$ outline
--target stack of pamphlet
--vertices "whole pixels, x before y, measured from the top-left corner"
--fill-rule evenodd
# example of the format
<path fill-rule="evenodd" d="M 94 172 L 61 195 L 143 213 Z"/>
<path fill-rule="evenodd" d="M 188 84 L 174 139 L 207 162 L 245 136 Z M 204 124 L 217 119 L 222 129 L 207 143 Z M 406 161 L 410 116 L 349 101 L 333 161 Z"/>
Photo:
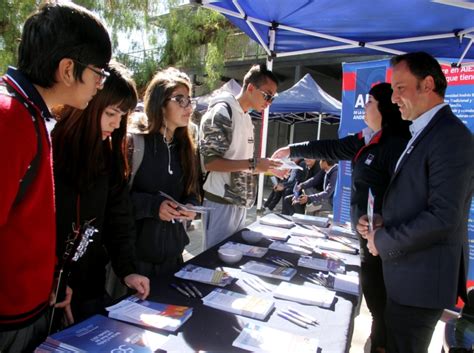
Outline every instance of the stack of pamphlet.
<path fill-rule="evenodd" d="M 259 220 L 260 224 L 284 228 L 291 228 L 295 225 L 293 221 L 292 221 L 290 217 L 283 216 L 278 214 L 271 213 L 264 216 Z"/>
<path fill-rule="evenodd" d="M 291 217 L 294 222 L 297 223 L 308 225 L 312 225 L 325 228 L 329 226 L 329 219 L 326 217 L 322 217 L 307 215 L 300 214 L 298 213 L 294 213 Z"/>
<path fill-rule="evenodd" d="M 298 226 L 294 227 L 290 230 L 290 234 L 296 236 L 302 236 L 318 238 L 327 238 L 327 236 L 326 232 L 324 232 L 315 227 L 306 228 L 299 226 L 301 225 L 296 225 Z"/>
<path fill-rule="evenodd" d="M 306 304 L 314 305 L 322 307 L 327 308 L 331 307 L 335 297 L 335 292 L 327 289 L 325 287 L 313 285 L 306 283 L 303 285 L 298 285 L 286 282 L 281 282 L 273 294 L 274 298 L 280 298 L 301 303 Z"/>
<path fill-rule="evenodd" d="M 352 246 L 345 245 L 344 243 L 328 239 L 318 238 L 314 238 L 299 236 L 293 236 L 288 240 L 288 244 L 298 245 L 299 246 L 308 247 L 312 249 L 330 250 L 340 252 L 351 254 L 358 254 L 358 249 Z"/>
<path fill-rule="evenodd" d="M 234 341 L 232 345 L 253 352 L 287 352 L 310 353 L 318 352 L 318 339 L 313 337 L 305 337 L 288 332 L 248 322 L 239 335 Z"/>
<path fill-rule="evenodd" d="M 356 295 L 360 295 L 359 277 L 356 275 L 344 274 L 336 273 L 338 274 L 329 273 L 329 276 L 327 280 L 328 286 L 326 287 L 334 289 L 334 290 Z"/>
<path fill-rule="evenodd" d="M 260 247 L 234 242 L 229 241 L 221 246 L 220 248 L 230 248 L 241 251 L 245 257 L 246 256 L 261 258 L 267 253 L 268 249 L 264 247 Z"/>
<path fill-rule="evenodd" d="M 305 254 L 307 255 L 312 253 L 312 251 L 304 248 L 298 245 L 293 244 L 288 242 L 276 241 L 275 241 L 270 244 L 269 249 L 285 252 L 300 254 Z M 290 240 L 293 238 L 292 236 Z"/>
<path fill-rule="evenodd" d="M 345 273 L 346 269 L 345 268 L 345 263 L 339 259 L 327 258 L 320 258 L 302 255 L 298 261 L 298 266 L 309 268 L 322 271 L 328 271 L 336 273 Z"/>
<path fill-rule="evenodd" d="M 341 226 L 334 224 L 329 228 L 329 235 L 339 235 L 353 237 L 353 238 L 357 238 L 357 234 L 348 227 L 344 226 Z"/>
<path fill-rule="evenodd" d="M 221 288 L 217 288 L 203 298 L 203 304 L 210 307 L 240 315 L 261 320 L 265 319 L 274 307 L 274 302 L 271 300 L 243 294 L 227 290 Z"/>
<path fill-rule="evenodd" d="M 173 332 L 177 330 L 177 329 L 192 316 L 192 307 L 174 305 L 142 300 L 134 296 L 131 296 L 112 306 L 105 308 L 109 313 L 109 317 L 112 318 L 140 325 L 148 326 Z"/>
<path fill-rule="evenodd" d="M 290 234 L 290 230 L 286 228 L 277 227 L 269 226 L 261 224 L 257 221 L 247 227 L 249 230 L 262 233 L 264 237 L 269 238 L 273 240 L 279 240 L 284 241 L 288 238 Z"/>
<path fill-rule="evenodd" d="M 245 264 L 241 266 L 242 270 L 245 272 L 251 273 L 256 275 L 260 275 L 266 277 L 274 278 L 287 281 L 290 281 L 297 272 L 295 268 L 279 266 L 254 261 L 250 261 Z"/>
<path fill-rule="evenodd" d="M 34 352 L 41 353 L 53 352 L 57 353 L 64 352 L 114 352 L 119 350 L 124 352 L 145 353 L 154 352 L 164 345 L 169 337 L 153 332 L 99 315 L 95 315 L 80 323 L 50 336 Z"/>
<path fill-rule="evenodd" d="M 233 277 L 229 276 L 225 271 L 214 270 L 190 264 L 188 264 L 182 268 L 174 275 L 179 278 L 180 278 L 218 286 L 223 287 L 227 285 L 233 281 Z"/>

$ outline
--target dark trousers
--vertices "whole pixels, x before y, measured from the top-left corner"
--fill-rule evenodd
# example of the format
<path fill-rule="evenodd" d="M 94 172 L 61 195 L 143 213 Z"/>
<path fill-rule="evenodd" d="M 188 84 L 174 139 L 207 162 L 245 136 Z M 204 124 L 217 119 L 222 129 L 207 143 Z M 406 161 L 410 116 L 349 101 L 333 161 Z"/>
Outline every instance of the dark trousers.
<path fill-rule="evenodd" d="M 387 330 L 387 353 L 423 353 L 427 352 L 435 327 L 444 310 L 440 309 L 434 309 L 409 306 L 402 305 L 395 302 L 389 298 L 387 298 L 385 317 Z"/>
<path fill-rule="evenodd" d="M 376 347 L 385 348 L 386 346 L 385 308 L 386 304 L 386 293 L 383 275 L 382 265 L 380 257 L 375 257 L 369 254 L 373 258 L 362 259 L 361 266 L 361 283 L 362 291 L 366 301 L 369 310 L 372 316 L 372 323 L 370 336 L 371 340 L 371 353 L 376 352 Z"/>
<path fill-rule="evenodd" d="M 273 210 L 276 206 L 280 200 L 282 196 L 283 192 L 283 190 L 279 191 L 275 190 L 272 190 L 267 200 L 264 205 L 264 206 L 270 210 Z"/>

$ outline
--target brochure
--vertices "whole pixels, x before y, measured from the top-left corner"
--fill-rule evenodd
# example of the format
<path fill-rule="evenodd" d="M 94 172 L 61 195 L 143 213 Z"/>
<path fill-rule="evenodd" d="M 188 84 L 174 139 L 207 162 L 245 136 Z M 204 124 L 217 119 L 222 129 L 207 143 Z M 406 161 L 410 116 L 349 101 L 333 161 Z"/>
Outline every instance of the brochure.
<path fill-rule="evenodd" d="M 173 332 L 175 331 L 192 316 L 192 307 L 174 305 L 142 300 L 134 296 L 131 296 L 112 306 L 107 307 L 106 309 L 109 313 L 109 317 L 112 318 L 128 322 L 145 326 L 148 326 Z"/>
<path fill-rule="evenodd" d="M 177 204 L 179 208 L 185 211 L 190 211 L 198 213 L 204 213 L 213 208 L 209 207 L 201 206 L 189 205 L 185 205 L 175 200 L 174 198 L 167 194 L 159 190 L 159 194 L 164 197 L 173 202 Z"/>
<path fill-rule="evenodd" d="M 282 160 L 278 160 L 283 164 L 281 166 L 276 169 L 296 169 L 303 170 L 303 168 L 290 159 L 280 159 Z"/>
<path fill-rule="evenodd" d="M 277 227 L 270 226 L 261 224 L 257 221 L 247 227 L 249 230 L 262 233 L 266 238 L 269 238 L 273 240 L 280 240 L 284 241 L 288 239 L 290 233 L 289 229 Z"/>
<path fill-rule="evenodd" d="M 318 258 L 309 256 L 301 255 L 298 261 L 298 266 L 309 268 L 322 271 L 328 271 L 338 273 L 345 273 L 346 269 L 345 268 L 345 264 L 343 261 L 330 258 Z"/>
<path fill-rule="evenodd" d="M 295 213 L 291 216 L 294 222 L 306 225 L 312 225 L 325 228 L 329 226 L 329 219 L 326 217 L 322 217 L 307 215 Z"/>
<path fill-rule="evenodd" d="M 359 277 L 356 275 L 347 274 L 343 274 L 337 273 L 338 274 L 329 273 L 329 276 L 327 280 L 329 287 L 334 289 L 334 290 L 343 292 L 356 295 L 360 295 Z"/>
<path fill-rule="evenodd" d="M 303 285 L 298 285 L 286 282 L 281 282 L 273 294 L 274 298 L 280 298 L 289 300 L 301 303 L 306 304 L 314 305 L 326 308 L 330 308 L 334 300 L 335 296 L 335 292 L 329 290 L 324 287 L 320 286 L 312 285 L 307 282 Z"/>
<path fill-rule="evenodd" d="M 297 272 L 295 268 L 279 266 L 254 261 L 250 261 L 240 267 L 245 272 L 251 273 L 256 275 L 260 275 L 266 277 L 274 278 L 287 281 L 290 281 Z"/>
<path fill-rule="evenodd" d="M 51 352 L 109 352 L 122 351 L 138 353 L 145 353 L 154 352 L 164 345 L 169 337 L 153 332 L 99 315 L 95 315 L 82 322 L 50 336 L 35 351 L 36 353 Z"/>
<path fill-rule="evenodd" d="M 210 284 L 218 286 L 223 287 L 231 283 L 234 277 L 229 276 L 225 271 L 215 270 L 210 269 L 190 264 L 188 264 L 182 268 L 174 275 L 177 277 L 183 279 L 195 281 L 203 283 Z"/>
<path fill-rule="evenodd" d="M 275 227 L 288 228 L 288 229 L 294 227 L 294 223 L 289 216 L 285 216 L 278 214 L 273 213 L 269 213 L 259 219 L 260 224 L 267 225 Z"/>
<path fill-rule="evenodd" d="M 290 229 L 290 234 L 293 235 L 298 236 L 302 236 L 316 238 L 327 238 L 327 233 L 323 232 L 316 227 L 306 227 L 306 228 L 299 226 L 301 225 L 296 225 L 296 226 Z"/>
<path fill-rule="evenodd" d="M 308 255 L 312 253 L 312 251 L 304 248 L 298 245 L 280 241 L 274 241 L 271 245 L 270 243 L 269 249 L 285 252 L 300 254 L 304 254 Z"/>
<path fill-rule="evenodd" d="M 338 225 L 333 224 L 329 229 L 329 235 L 339 235 L 346 236 L 354 238 L 358 238 L 357 234 L 348 226 L 344 226 Z"/>
<path fill-rule="evenodd" d="M 340 242 L 328 239 L 318 238 L 313 238 L 296 236 L 292 236 L 288 241 L 289 244 L 297 245 L 313 249 L 313 251 L 318 252 L 318 249 L 324 250 L 328 250 L 350 254 L 358 254 L 358 249 L 352 246 L 349 246 Z"/>
<path fill-rule="evenodd" d="M 287 352 L 310 353 L 318 352 L 318 346 L 319 342 L 317 338 L 301 336 L 285 331 L 280 330 L 273 328 L 252 323 L 247 323 L 237 338 L 233 341 L 233 346 L 254 352 L 262 353 L 263 352 Z"/>
<path fill-rule="evenodd" d="M 252 257 L 261 258 L 267 253 L 268 249 L 264 247 L 261 247 L 244 244 L 235 242 L 231 242 L 229 241 L 221 246 L 220 248 L 230 248 L 241 251 L 242 252 L 244 256 L 248 256 Z"/>
<path fill-rule="evenodd" d="M 240 315 L 261 320 L 265 319 L 274 307 L 274 301 L 250 295 L 247 295 L 219 288 L 217 288 L 203 298 L 203 304 L 210 307 Z"/>

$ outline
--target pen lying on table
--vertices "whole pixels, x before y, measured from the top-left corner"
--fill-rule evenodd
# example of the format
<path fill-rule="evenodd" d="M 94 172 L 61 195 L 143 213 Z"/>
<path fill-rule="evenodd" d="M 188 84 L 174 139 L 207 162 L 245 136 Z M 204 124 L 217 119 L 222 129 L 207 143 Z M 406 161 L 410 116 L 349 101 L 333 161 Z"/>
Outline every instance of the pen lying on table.
<path fill-rule="evenodd" d="M 187 283 L 182 282 L 181 285 L 176 284 L 171 282 L 170 286 L 185 296 L 189 298 L 193 297 L 194 298 L 198 298 L 196 297 L 202 298 L 202 294 L 197 288 L 194 284 L 190 283 L 191 282 Z"/>
<path fill-rule="evenodd" d="M 277 315 L 299 326 L 304 328 L 308 328 L 308 327 L 307 323 L 302 320 L 291 314 L 291 312 L 283 311 L 279 311 L 278 310 Z"/>

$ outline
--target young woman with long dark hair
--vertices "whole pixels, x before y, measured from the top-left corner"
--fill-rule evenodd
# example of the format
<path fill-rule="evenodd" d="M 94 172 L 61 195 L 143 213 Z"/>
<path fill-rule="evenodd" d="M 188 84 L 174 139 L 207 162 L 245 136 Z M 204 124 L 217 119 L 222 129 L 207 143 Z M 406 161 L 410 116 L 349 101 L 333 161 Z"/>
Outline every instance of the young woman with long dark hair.
<path fill-rule="evenodd" d="M 103 89 L 93 98 L 84 110 L 65 107 L 58 111 L 58 121 L 52 133 L 57 220 L 57 253 L 60 264 L 70 268 L 67 284 L 73 291 L 71 305 L 73 317 L 77 321 L 102 311 L 109 300 L 105 288 L 106 266 L 110 259 L 113 268 L 118 277 L 130 288 L 137 290 L 139 296 L 143 298 L 149 294 L 149 282 L 147 278 L 136 273 L 133 245 L 134 227 L 127 185 L 128 171 L 125 140 L 128 114 L 137 105 L 137 95 L 135 84 L 123 66 L 114 63 L 109 66 L 110 75 L 105 82 Z M 76 262 L 64 261 L 67 239 L 76 232 L 84 232 L 88 226 L 90 231 L 94 232 L 85 252 Z"/>

